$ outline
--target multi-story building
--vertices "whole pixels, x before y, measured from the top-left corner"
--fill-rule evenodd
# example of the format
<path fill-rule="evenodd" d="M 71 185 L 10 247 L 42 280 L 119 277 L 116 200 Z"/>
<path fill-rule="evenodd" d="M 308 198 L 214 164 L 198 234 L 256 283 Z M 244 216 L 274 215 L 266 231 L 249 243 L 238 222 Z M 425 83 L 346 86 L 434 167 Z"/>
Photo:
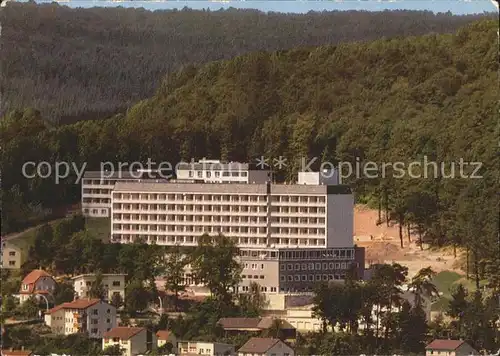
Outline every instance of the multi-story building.
<path fill-rule="evenodd" d="M 102 349 L 104 350 L 111 346 L 118 345 L 123 351 L 123 356 L 133 356 L 145 354 L 156 348 L 155 334 L 143 327 L 115 327 L 103 334 Z"/>
<path fill-rule="evenodd" d="M 65 335 L 82 332 L 87 333 L 90 338 L 102 338 L 104 333 L 116 326 L 116 307 L 98 299 L 78 299 L 71 302 L 61 304 L 49 310 L 45 315 L 45 322 L 51 329 L 53 333 Z"/>
<path fill-rule="evenodd" d="M 240 262 L 243 268 L 241 275 L 242 280 L 238 288 L 242 292 L 247 292 L 252 282 L 258 283 L 263 293 L 301 292 L 312 292 L 316 284 L 321 281 L 329 282 L 336 280 L 343 280 L 350 269 L 355 267 L 358 278 L 362 278 L 364 270 L 364 248 L 355 246 L 344 248 L 318 248 L 314 249 L 296 248 L 264 249 L 240 249 Z"/>
<path fill-rule="evenodd" d="M 106 292 L 105 301 L 112 301 L 113 295 L 115 294 L 119 294 L 124 302 L 125 298 L 125 274 L 101 274 L 102 280 L 102 284 Z M 74 288 L 76 293 L 79 298 L 88 298 L 90 289 L 92 284 L 96 279 L 96 274 L 83 274 L 71 278 L 75 287 Z"/>
<path fill-rule="evenodd" d="M 235 349 L 233 345 L 221 343 L 213 342 L 191 341 L 179 341 L 177 344 L 177 354 L 180 356 L 196 355 L 209 356 L 231 356 L 235 355 Z"/>
<path fill-rule="evenodd" d="M 353 248 L 353 195 L 348 187 L 337 185 L 316 185 L 248 184 L 150 183 L 124 183 L 118 182 L 112 192 L 112 204 L 111 233 L 112 241 L 126 243 L 141 237 L 144 241 L 161 245 L 173 245 L 196 246 L 198 238 L 205 233 L 216 235 L 220 233 L 237 238 L 239 248 L 284 248 Z"/>
<path fill-rule="evenodd" d="M 42 270 L 32 270 L 28 275 L 26 275 L 21 283 L 19 294 L 19 298 L 21 303 L 23 303 L 31 297 L 44 296 L 49 295 L 53 293 L 56 286 L 56 282 L 52 276 L 46 272 Z"/>
<path fill-rule="evenodd" d="M 196 182 L 217 183 L 240 183 L 261 184 L 271 180 L 271 174 L 269 170 L 259 169 L 253 164 L 235 162 L 223 163 L 219 160 L 210 160 L 202 159 L 197 162 L 187 163 L 181 163 L 176 166 L 176 176 L 178 181 L 185 180 L 192 180 Z"/>
<path fill-rule="evenodd" d="M 154 177 L 151 172 L 139 171 L 125 171 L 111 172 L 89 171 L 84 173 L 82 181 L 81 201 L 82 215 L 93 217 L 109 217 L 111 205 L 111 193 L 114 187 L 117 182 L 138 182 L 150 180 L 155 182 L 167 180 L 160 177 Z"/>
<path fill-rule="evenodd" d="M 2 238 L 1 261 L 2 268 L 11 269 L 20 269 L 26 257 L 27 251 L 23 248 L 15 244 L 13 241 L 6 238 Z"/>

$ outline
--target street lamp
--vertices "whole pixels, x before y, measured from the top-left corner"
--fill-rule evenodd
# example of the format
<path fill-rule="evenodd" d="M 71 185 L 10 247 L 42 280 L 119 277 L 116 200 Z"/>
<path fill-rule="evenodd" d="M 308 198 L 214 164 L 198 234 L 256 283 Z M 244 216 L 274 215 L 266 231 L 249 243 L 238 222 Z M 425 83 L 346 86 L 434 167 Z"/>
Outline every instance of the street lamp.
<path fill-rule="evenodd" d="M 42 295 L 44 294 L 37 293 L 34 295 L 37 295 L 44 298 L 42 299 L 45 299 L 45 306 L 47 313 L 49 310 L 49 301 L 46 296 Z"/>
<path fill-rule="evenodd" d="M 163 304 L 162 300 L 160 296 L 158 296 L 158 299 L 160 303 L 160 315 L 163 314 Z"/>

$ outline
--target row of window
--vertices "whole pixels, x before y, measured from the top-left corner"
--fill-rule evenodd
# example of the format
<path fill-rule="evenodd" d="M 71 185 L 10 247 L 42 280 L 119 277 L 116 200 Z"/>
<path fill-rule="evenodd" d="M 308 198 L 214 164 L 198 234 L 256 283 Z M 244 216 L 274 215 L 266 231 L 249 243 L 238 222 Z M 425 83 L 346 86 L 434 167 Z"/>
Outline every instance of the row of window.
<path fill-rule="evenodd" d="M 147 212 L 149 211 L 162 213 L 169 212 L 195 212 L 199 213 L 204 212 L 215 212 L 238 213 L 267 213 L 268 211 L 266 206 L 222 205 L 208 205 L 156 204 L 139 204 L 113 203 L 113 209 L 117 211 L 124 210 L 136 210 Z M 325 207 L 285 207 L 271 206 L 271 213 L 282 214 L 325 214 Z M 93 201 L 96 203 L 107 203 L 106 199 L 101 199 L 101 202 Z M 88 199 L 84 199 L 83 203 L 88 203 Z M 280 217 L 276 217 L 276 222 L 280 221 Z M 298 217 L 295 221 L 299 222 Z"/>
<path fill-rule="evenodd" d="M 249 286 L 241 286 L 237 289 L 243 292 L 249 292 Z M 268 290 L 269 289 L 265 286 L 261 286 L 260 288 L 261 292 L 267 292 Z M 277 291 L 277 287 L 270 287 L 269 290 L 272 293 L 276 293 Z"/>
<path fill-rule="evenodd" d="M 327 269 L 333 270 L 344 269 L 348 268 L 348 264 L 345 262 L 335 263 L 332 262 L 328 263 L 312 263 L 294 264 L 296 265 L 290 264 L 280 264 L 280 271 L 284 271 L 286 270 L 290 271 L 294 270 L 296 271 L 303 270 L 301 271 L 310 270 L 329 270 Z"/>
<path fill-rule="evenodd" d="M 171 202 L 192 202 L 190 201 L 199 202 L 231 202 L 236 203 L 240 202 L 263 203 L 267 202 L 267 195 L 250 195 L 228 194 L 196 194 L 184 193 L 180 194 L 168 193 L 128 193 L 114 192 L 112 197 L 116 200 L 135 200 L 139 201 L 152 200 L 164 202 L 164 201 Z"/>
<path fill-rule="evenodd" d="M 341 280 L 345 279 L 345 274 L 324 274 L 322 275 L 318 274 L 316 275 L 296 275 L 280 276 L 280 281 L 283 282 L 307 282 L 322 281 L 337 280 Z"/>
<path fill-rule="evenodd" d="M 82 199 L 82 203 L 85 204 L 111 204 L 111 199 L 109 198 L 95 198 L 83 197 Z"/>
<path fill-rule="evenodd" d="M 149 235 L 138 235 L 120 234 L 112 233 L 112 242 L 120 242 L 124 243 L 137 241 L 139 238 L 149 243 L 156 242 L 154 243 L 163 244 L 167 243 L 171 244 L 180 243 L 197 243 L 199 236 L 194 236 L 190 235 L 186 236 L 171 236 Z M 325 239 L 305 238 L 298 239 L 286 238 L 270 238 L 269 241 L 270 244 L 286 246 L 325 246 Z M 244 237 L 242 238 L 238 238 L 238 244 L 243 245 L 261 245 L 260 247 L 267 245 L 267 238 L 252 238 Z"/>
<path fill-rule="evenodd" d="M 113 231 L 124 231 L 159 232 L 180 232 L 178 233 L 187 232 L 209 233 L 216 234 L 220 233 L 227 234 L 233 234 L 237 235 L 242 234 L 259 234 L 263 235 L 267 234 L 268 229 L 264 227 L 228 226 L 213 226 L 185 225 L 168 225 L 124 224 L 115 223 L 113 226 Z M 316 235 L 323 236 L 325 235 L 325 229 L 321 228 L 271 228 L 271 235 L 297 235 L 311 237 Z M 200 220 L 199 223 L 203 223 Z"/>
<path fill-rule="evenodd" d="M 131 221 L 144 223 L 153 222 L 202 222 L 211 223 L 216 222 L 240 224 L 242 223 L 265 224 L 267 223 L 267 217 L 263 216 L 231 216 L 209 215 L 187 215 L 181 214 L 177 215 L 171 214 L 166 215 L 152 214 L 127 214 L 113 213 L 113 221 Z M 271 217 L 271 224 L 294 224 L 324 226 L 325 222 L 325 218 L 314 218 L 310 217 L 294 218 L 285 218 Z M 294 231 L 290 233 L 297 233 L 298 228 L 292 227 L 276 227 L 273 229 L 291 229 Z M 274 232 L 279 232 L 278 230 Z"/>
<path fill-rule="evenodd" d="M 323 259 L 338 258 L 342 259 L 343 258 L 352 259 L 354 256 L 354 249 L 334 249 L 330 248 L 325 250 L 316 250 L 308 251 L 310 250 L 294 251 L 280 251 L 279 258 L 280 256 L 280 260 L 297 259 L 303 260 L 304 259 Z"/>
<path fill-rule="evenodd" d="M 95 194 L 110 195 L 113 189 L 113 188 L 102 189 L 96 188 L 92 189 L 88 188 L 84 188 L 82 191 L 83 194 Z"/>
<path fill-rule="evenodd" d="M 196 194 L 184 193 L 180 194 L 168 193 L 130 193 L 114 192 L 112 197 L 116 200 L 131 200 L 142 201 L 149 200 L 165 202 L 215 202 L 238 203 L 244 202 L 257 203 L 263 203 L 267 202 L 267 195 L 230 194 Z M 323 205 L 326 200 L 325 196 L 311 196 L 271 195 L 272 202 L 299 204 L 318 204 Z M 86 192 L 86 187 L 83 191 Z"/>
<path fill-rule="evenodd" d="M 165 222 L 169 223 L 178 222 L 195 222 L 199 223 L 203 222 L 210 223 L 216 222 L 240 224 L 240 223 L 261 224 L 267 224 L 267 217 L 247 216 L 236 216 L 206 215 L 162 215 L 130 214 L 114 214 L 113 216 L 113 220 L 118 222 L 121 221 L 127 222 L 128 221 L 137 222 L 147 224 L 150 222 Z"/>
<path fill-rule="evenodd" d="M 113 224 L 113 231 L 127 231 L 158 232 L 197 232 L 201 234 L 205 233 L 211 233 L 216 234 L 220 233 L 229 234 L 267 234 L 267 229 L 263 227 L 260 228 L 236 227 L 221 226 L 223 227 L 212 226 L 179 225 L 152 225 L 120 224 Z"/>
<path fill-rule="evenodd" d="M 244 279 L 265 279 L 265 276 L 263 275 L 241 275 L 241 278 Z"/>
<path fill-rule="evenodd" d="M 249 172 L 245 171 L 231 171 L 233 172 L 225 171 L 214 171 L 214 176 L 215 178 L 224 177 L 247 177 Z M 189 171 L 188 175 L 191 178 L 195 177 L 200 178 L 204 178 L 204 175 L 207 179 L 212 177 L 212 172 L 210 171 Z"/>

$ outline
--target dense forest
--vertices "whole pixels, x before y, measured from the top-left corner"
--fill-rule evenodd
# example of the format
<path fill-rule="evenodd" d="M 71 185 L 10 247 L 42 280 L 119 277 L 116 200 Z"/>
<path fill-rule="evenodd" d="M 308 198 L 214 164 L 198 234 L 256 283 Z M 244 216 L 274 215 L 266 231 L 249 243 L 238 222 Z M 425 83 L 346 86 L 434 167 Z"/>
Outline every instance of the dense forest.
<path fill-rule="evenodd" d="M 20 172 L 25 161 L 74 162 L 80 167 L 85 161 L 87 169 L 98 169 L 102 161 L 128 162 L 145 160 L 177 162 L 195 157 L 219 157 L 230 160 L 250 161 L 262 155 L 270 157 L 286 156 L 290 163 L 279 172 L 285 179 L 291 180 L 298 168 L 297 157 L 306 156 L 336 162 L 341 161 L 410 162 L 424 159 L 447 164 L 426 179 L 396 178 L 389 173 L 384 179 L 352 178 L 346 182 L 354 186 L 357 200 L 379 208 L 381 222 L 393 222 L 433 244 L 465 247 L 467 251 L 467 270 L 479 281 L 487 277 L 498 282 L 499 255 L 498 226 L 499 157 L 497 153 L 498 68 L 497 23 L 485 20 L 468 25 L 452 35 L 429 35 L 272 52 L 257 52 L 200 66 L 187 66 L 181 71 L 166 77 L 153 97 L 140 102 L 129 110 L 108 120 L 91 120 L 63 126 L 53 126 L 36 110 L 14 111 L 2 119 L 3 149 L 2 230 L 6 232 L 22 228 L 28 217 L 40 217 L 61 205 L 78 201 L 79 189 L 72 178 L 55 185 L 53 176 L 49 179 L 24 179 Z M 454 178 L 450 178 L 452 164 L 460 161 L 481 162 L 480 179 L 460 178 L 457 166 Z M 464 172 L 471 176 L 470 166 Z"/>
<path fill-rule="evenodd" d="M 118 112 L 123 112 L 131 105 L 154 94 L 165 74 L 175 72 L 184 65 L 231 58 L 248 52 L 284 50 L 302 46 L 333 45 L 350 41 L 371 40 L 390 37 L 454 32 L 460 27 L 485 15 L 456 16 L 426 12 L 401 11 L 372 13 L 368 12 L 325 12 L 300 15 L 271 13 L 267 14 L 253 10 L 199 11 L 147 11 L 143 9 L 108 8 L 74 9 L 56 4 L 11 3 L 0 11 L 0 21 L 2 25 L 0 90 L 3 95 L 0 114 L 12 109 L 35 107 L 43 113 L 44 117 L 56 122 L 72 122 L 83 119 L 102 118 Z"/>

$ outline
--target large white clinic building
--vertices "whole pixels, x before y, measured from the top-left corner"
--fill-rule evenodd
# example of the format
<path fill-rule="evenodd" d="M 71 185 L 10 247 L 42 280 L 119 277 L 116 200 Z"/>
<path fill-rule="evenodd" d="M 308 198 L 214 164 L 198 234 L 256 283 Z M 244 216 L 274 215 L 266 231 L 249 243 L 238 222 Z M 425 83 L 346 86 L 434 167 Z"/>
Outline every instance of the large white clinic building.
<path fill-rule="evenodd" d="M 353 247 L 353 215 L 354 199 L 349 187 L 338 185 L 291 185 L 267 183 L 263 184 L 165 183 L 141 182 L 127 183 L 117 182 L 111 194 L 111 237 L 114 242 L 128 243 L 140 238 L 149 243 L 165 245 L 197 246 L 198 238 L 205 233 L 212 235 L 223 234 L 237 238 L 239 247 L 258 248 L 266 247 L 315 248 Z"/>

